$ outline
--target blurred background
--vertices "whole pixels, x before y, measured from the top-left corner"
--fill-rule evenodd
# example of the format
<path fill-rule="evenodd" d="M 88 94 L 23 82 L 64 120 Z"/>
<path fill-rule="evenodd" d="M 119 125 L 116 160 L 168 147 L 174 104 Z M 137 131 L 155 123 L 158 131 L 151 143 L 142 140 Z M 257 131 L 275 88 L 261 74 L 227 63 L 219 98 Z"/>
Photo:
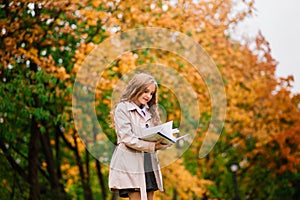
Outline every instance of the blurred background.
<path fill-rule="evenodd" d="M 294 75 L 294 79 L 292 91 L 294 93 L 299 93 L 300 89 L 300 73 L 298 69 L 300 58 L 298 55 L 298 48 L 300 44 L 300 39 L 298 38 L 300 31 L 300 26 L 297 22 L 299 13 L 296 9 L 300 6 L 300 2 L 293 0 L 289 0 L 285 2 L 278 1 L 276 2 L 269 0 L 263 1 L 255 1 L 255 6 L 254 15 L 248 18 L 238 25 L 236 36 L 237 38 L 241 39 L 245 37 L 249 39 L 255 37 L 260 30 L 270 44 L 272 56 L 277 60 L 278 64 L 276 70 L 276 75 L 279 77 L 286 77 L 290 75 Z"/>
<path fill-rule="evenodd" d="M 300 198 L 300 159 L 299 155 L 300 131 L 300 99 L 297 74 L 292 74 L 299 61 L 285 63 L 285 58 L 290 61 L 295 60 L 299 40 L 296 38 L 289 42 L 299 26 L 288 14 L 279 13 L 282 9 L 293 12 L 296 7 L 291 0 L 280 4 L 280 9 L 272 6 L 276 3 L 268 1 L 266 10 L 253 0 L 173 0 L 169 1 L 139 0 L 131 1 L 109 0 L 16 1 L 2 0 L 0 4 L 0 82 L 0 199 L 82 199 L 86 200 L 101 199 L 118 199 L 117 195 L 109 191 L 107 182 L 109 167 L 91 155 L 85 148 L 86 141 L 81 140 L 76 130 L 85 126 L 89 116 L 82 116 L 83 122 L 75 127 L 72 111 L 72 101 L 73 87 L 77 73 L 87 55 L 99 44 L 114 34 L 136 28 L 147 27 L 162 27 L 185 34 L 201 45 L 215 63 L 222 77 L 226 93 L 226 117 L 220 138 L 210 153 L 200 160 L 198 154 L 210 123 L 212 110 L 210 95 L 202 76 L 183 58 L 170 52 L 150 48 L 124 53 L 108 66 L 101 75 L 95 93 L 95 107 L 99 123 L 105 136 L 115 143 L 116 137 L 110 116 L 113 90 L 122 76 L 142 65 L 156 63 L 171 67 L 182 77 L 188 81 L 197 97 L 198 103 L 194 110 L 200 113 L 197 133 L 191 145 L 185 153 L 170 165 L 162 169 L 165 190 L 164 194 L 157 191 L 155 199 L 270 199 L 274 200 L 288 199 L 292 200 Z M 173 120 L 175 125 L 180 127 L 180 119 L 184 117 L 188 119 L 190 115 L 182 112 L 175 93 L 165 87 L 159 86 L 159 103 L 163 108 L 165 120 Z M 256 18 L 263 20 L 268 17 L 267 11 L 276 11 L 276 26 L 267 21 L 268 27 L 277 28 L 276 34 L 288 34 L 284 39 L 273 39 L 273 32 L 256 22 L 252 32 L 252 20 Z M 86 134 L 94 133 L 93 141 L 101 141 L 103 135 L 96 130 L 87 128 Z M 288 49 L 285 43 L 289 43 Z"/>

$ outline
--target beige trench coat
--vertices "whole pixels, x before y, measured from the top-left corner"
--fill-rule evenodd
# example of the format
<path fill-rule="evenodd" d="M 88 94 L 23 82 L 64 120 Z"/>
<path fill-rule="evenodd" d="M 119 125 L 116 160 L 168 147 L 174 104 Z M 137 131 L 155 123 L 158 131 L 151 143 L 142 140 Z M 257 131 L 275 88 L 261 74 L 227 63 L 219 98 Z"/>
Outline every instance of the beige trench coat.
<path fill-rule="evenodd" d="M 153 126 L 151 119 L 151 115 L 147 109 L 145 117 L 137 105 L 131 102 L 121 102 L 116 107 L 114 114 L 114 120 L 117 137 L 117 145 L 113 154 L 110 165 L 109 182 L 109 188 L 113 190 L 115 189 L 140 188 L 142 200 L 147 200 L 144 165 L 144 152 L 148 152 L 151 153 L 152 166 L 156 179 L 159 190 L 163 191 L 162 177 L 156 151 L 155 150 L 155 143 L 145 141 L 138 139 L 144 134 L 140 131 L 140 127 Z"/>

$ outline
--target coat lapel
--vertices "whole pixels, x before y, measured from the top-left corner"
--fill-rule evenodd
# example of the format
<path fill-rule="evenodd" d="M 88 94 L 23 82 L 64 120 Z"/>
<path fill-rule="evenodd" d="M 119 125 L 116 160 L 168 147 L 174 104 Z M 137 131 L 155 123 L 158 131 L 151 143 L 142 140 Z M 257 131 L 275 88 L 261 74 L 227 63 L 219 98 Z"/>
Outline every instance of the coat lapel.
<path fill-rule="evenodd" d="M 150 112 L 149 113 L 149 108 L 146 104 L 146 109 L 145 116 L 142 111 L 135 103 L 131 102 L 130 101 L 130 106 L 128 108 L 129 111 L 137 110 L 135 111 L 138 112 L 138 113 L 145 121 L 146 122 L 152 118 L 152 116 Z"/>

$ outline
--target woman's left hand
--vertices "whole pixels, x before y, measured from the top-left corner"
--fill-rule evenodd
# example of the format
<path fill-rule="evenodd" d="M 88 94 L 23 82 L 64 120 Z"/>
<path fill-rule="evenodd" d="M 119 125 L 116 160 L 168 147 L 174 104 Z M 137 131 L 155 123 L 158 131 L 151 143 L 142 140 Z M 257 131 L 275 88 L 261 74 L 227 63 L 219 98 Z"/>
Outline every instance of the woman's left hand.
<path fill-rule="evenodd" d="M 161 139 L 157 141 L 156 140 L 155 146 L 155 150 L 160 150 L 165 149 L 171 146 L 171 144 L 165 144 L 161 143 L 162 141 L 162 139 Z"/>

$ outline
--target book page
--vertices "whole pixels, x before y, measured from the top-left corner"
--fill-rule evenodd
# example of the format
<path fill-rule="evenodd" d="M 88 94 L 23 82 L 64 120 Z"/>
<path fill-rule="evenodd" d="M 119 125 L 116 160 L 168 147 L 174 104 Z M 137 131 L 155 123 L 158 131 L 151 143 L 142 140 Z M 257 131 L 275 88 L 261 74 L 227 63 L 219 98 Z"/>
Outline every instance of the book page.
<path fill-rule="evenodd" d="M 177 141 L 172 138 L 170 138 L 159 132 L 158 133 L 152 134 L 141 138 L 142 140 L 155 142 L 162 139 L 161 143 L 164 144 L 172 144 L 176 142 Z"/>
<path fill-rule="evenodd" d="M 167 122 L 163 124 L 156 126 L 148 128 L 142 128 L 142 131 L 141 129 L 143 136 L 143 137 L 147 137 L 146 136 L 160 132 L 165 133 L 163 134 L 170 132 L 172 129 L 173 121 L 168 121 L 170 122 Z"/>
<path fill-rule="evenodd" d="M 175 143 L 179 140 L 189 135 L 189 134 L 176 138 L 173 134 L 178 133 L 179 133 L 179 130 L 177 128 L 173 129 L 172 127 L 173 125 L 173 121 L 170 121 L 165 123 L 154 127 L 148 128 L 141 128 L 142 135 L 143 135 L 140 139 L 153 142 L 163 139 L 162 143 L 165 144 L 171 144 Z"/>
<path fill-rule="evenodd" d="M 179 140 L 184 138 L 190 135 L 191 134 L 186 134 L 177 138 L 175 138 L 176 142 Z"/>

